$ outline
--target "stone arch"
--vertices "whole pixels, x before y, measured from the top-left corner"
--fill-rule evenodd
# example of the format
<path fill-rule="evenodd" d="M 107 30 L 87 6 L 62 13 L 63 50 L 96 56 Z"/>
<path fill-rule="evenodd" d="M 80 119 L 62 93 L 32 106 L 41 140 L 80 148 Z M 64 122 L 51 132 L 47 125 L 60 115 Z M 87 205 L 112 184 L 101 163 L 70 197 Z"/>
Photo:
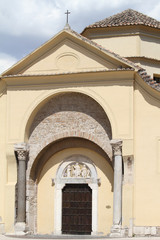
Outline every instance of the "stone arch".
<path fill-rule="evenodd" d="M 101 146 L 101 148 L 105 150 L 109 157 L 111 158 L 111 149 L 109 141 L 112 137 L 112 133 L 111 126 L 110 122 L 106 114 L 100 105 L 94 100 L 87 96 L 83 94 L 77 93 L 63 93 L 52 98 L 41 108 L 35 117 L 33 122 L 31 126 L 29 137 L 30 153 L 30 162 L 34 162 L 33 161 L 41 150 L 50 143 L 58 139 L 70 136 L 76 136 L 91 140 Z"/>
<path fill-rule="evenodd" d="M 98 146 L 109 161 L 111 162 L 112 158 L 112 149 L 110 144 L 110 140 L 112 137 L 112 131 L 110 122 L 105 112 L 101 106 L 93 99 L 88 96 L 81 93 L 73 92 L 66 92 L 68 93 L 59 94 L 48 100 L 39 110 L 35 116 L 30 129 L 29 137 L 28 141 L 30 149 L 29 156 L 28 166 L 27 171 L 27 216 L 27 221 L 30 226 L 29 227 L 30 230 L 36 232 L 36 218 L 35 220 L 36 212 L 36 197 L 37 193 L 36 178 L 36 174 L 33 178 L 32 174 L 36 160 L 38 158 L 38 167 L 40 168 L 44 165 L 40 166 L 39 157 L 42 159 L 41 153 L 49 146 L 49 147 L 54 143 L 58 142 L 63 139 L 72 138 L 73 142 L 76 138 L 80 138 L 89 141 Z"/>
<path fill-rule="evenodd" d="M 112 126 L 111 127 L 112 131 L 112 135 L 115 136 L 117 131 L 117 125 L 115 117 L 108 103 L 103 101 L 105 100 L 99 95 L 93 91 L 89 89 L 85 90 L 74 88 L 70 89 L 70 88 L 67 89 L 62 89 L 54 90 L 52 93 L 50 92 L 40 94 L 40 96 L 36 98 L 34 102 L 29 106 L 24 116 L 24 118 L 21 126 L 20 127 L 20 131 L 21 139 L 23 139 L 26 141 L 28 141 L 29 137 L 30 129 L 36 115 L 39 111 L 50 99 L 62 94 L 67 93 L 79 93 L 88 97 L 92 99 L 101 107 L 106 114 L 108 119 Z"/>
<path fill-rule="evenodd" d="M 34 182 L 36 181 L 39 174 L 41 170 L 50 157 L 59 152 L 65 149 L 70 148 L 86 148 L 96 152 L 103 156 L 109 164 L 113 167 L 112 162 L 111 162 L 109 157 L 103 149 L 97 144 L 90 140 L 81 137 L 77 137 L 73 136 L 75 137 L 68 137 L 59 139 L 46 146 L 38 155 L 34 161 L 28 174 L 30 179 Z"/>

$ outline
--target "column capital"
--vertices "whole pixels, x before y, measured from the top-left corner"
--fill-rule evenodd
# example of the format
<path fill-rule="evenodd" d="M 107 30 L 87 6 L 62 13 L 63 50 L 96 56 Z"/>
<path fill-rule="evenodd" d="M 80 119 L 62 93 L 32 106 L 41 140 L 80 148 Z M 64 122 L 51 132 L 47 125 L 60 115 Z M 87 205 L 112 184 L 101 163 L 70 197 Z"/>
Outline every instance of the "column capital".
<path fill-rule="evenodd" d="M 27 143 L 18 143 L 14 144 L 14 151 L 16 152 L 18 160 L 22 160 L 25 161 L 26 159 L 27 153 L 28 155 L 29 148 Z"/>
<path fill-rule="evenodd" d="M 111 139 L 110 143 L 112 147 L 114 156 L 121 156 L 122 154 L 122 142 L 123 144 L 122 140 L 116 139 L 112 140 Z"/>

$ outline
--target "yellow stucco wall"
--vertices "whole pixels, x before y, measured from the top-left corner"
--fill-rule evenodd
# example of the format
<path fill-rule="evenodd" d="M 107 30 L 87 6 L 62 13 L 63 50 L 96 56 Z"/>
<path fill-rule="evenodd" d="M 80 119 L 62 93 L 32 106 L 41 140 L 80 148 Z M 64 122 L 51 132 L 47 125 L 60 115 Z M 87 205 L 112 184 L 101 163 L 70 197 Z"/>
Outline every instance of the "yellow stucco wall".
<path fill-rule="evenodd" d="M 95 31 L 95 36 L 94 33 L 88 34 L 92 40 L 93 40 L 99 44 L 123 57 L 145 57 L 147 58 L 160 60 L 160 39 L 158 33 L 155 29 L 139 28 L 129 28 L 121 27 L 121 31 L 116 28 L 116 30 L 111 29 L 107 29 L 108 32 L 104 35 L 101 31 L 99 33 Z M 154 73 L 160 73 L 159 62 L 143 60 L 142 58 L 142 60 L 137 62 L 133 60 L 133 61 L 137 63 L 145 69 L 146 69 L 148 74 L 152 76 L 153 76 Z"/>
<path fill-rule="evenodd" d="M 94 41 L 103 46 L 107 49 L 108 49 L 120 55 L 121 56 L 129 57 L 130 56 L 139 56 L 140 54 L 140 40 L 139 36 L 131 36 L 128 35 L 124 36 L 113 36 L 106 38 L 98 38 L 94 39 Z"/>
<path fill-rule="evenodd" d="M 160 59 L 160 38 L 159 36 L 157 37 L 152 36 L 148 35 L 141 35 L 140 50 L 140 55 L 143 56 L 144 56 L 155 59 Z"/>
<path fill-rule="evenodd" d="M 81 46 L 70 40 L 65 39 L 61 42 L 55 47 L 53 48 L 48 52 L 41 56 L 41 58 L 36 61 L 29 66 L 29 68 L 23 70 L 24 75 L 25 74 L 42 74 L 47 72 L 48 74 L 53 73 L 58 73 L 66 71 L 74 71 L 75 69 L 78 71 L 91 70 L 95 70 L 107 68 L 107 69 L 114 68 L 114 66 L 111 62 L 107 62 L 106 60 L 97 57 L 96 54 L 92 53 Z"/>
<path fill-rule="evenodd" d="M 6 155 L 5 148 L 5 141 L 4 143 L 3 138 L 6 132 L 5 120 L 6 108 L 5 109 L 6 103 L 6 96 L 4 96 L 0 98 L 0 112 L 1 112 L 0 116 L 0 120 L 1 124 L 4 124 L 4 128 L 0 128 L 0 150 L 1 154 L 0 163 L 1 166 L 0 171 L 0 190 L 2 194 L 1 193 L 0 204 L 0 220 L 1 224 L 4 224 L 5 222 L 5 211 L 4 207 L 5 197 L 5 193 L 6 175 L 6 158 L 5 153 Z"/>
<path fill-rule="evenodd" d="M 119 54 L 120 56 L 127 57 L 134 57 L 134 56 L 138 57 L 138 56 L 156 59 L 159 59 L 160 53 L 160 38 L 151 34 L 143 34 L 140 32 L 136 32 L 138 33 L 134 33 L 131 35 L 125 35 L 121 34 L 117 35 L 116 34 L 112 36 L 104 38 L 101 38 L 97 36 L 95 39 L 93 38 L 94 41 L 103 46 L 107 49 L 109 49 L 114 52 Z"/>
<path fill-rule="evenodd" d="M 144 90 L 143 88 L 136 84 L 135 89 L 135 122 L 134 137 L 135 135 L 134 144 L 135 165 L 134 196 L 134 216 L 136 225 L 141 225 L 152 226 L 159 225 L 160 219 L 160 212 L 158 206 L 160 195 L 160 182 L 159 163 L 160 161 L 159 148 L 160 130 L 159 125 L 160 113 L 159 108 L 160 104 L 158 99 L 155 98 Z"/>
<path fill-rule="evenodd" d="M 112 72 L 108 74 L 103 76 L 103 82 L 105 79 L 105 83 L 99 84 L 99 86 L 92 86 L 86 87 L 81 83 L 83 75 L 76 77 L 77 83 L 75 88 L 74 80 L 74 76 L 70 76 L 69 79 L 74 83 L 68 84 L 65 88 L 65 81 L 62 85 L 56 86 L 47 82 L 48 78 L 44 86 L 45 90 L 41 88 L 41 86 L 35 83 L 35 85 L 30 87 L 23 85 L 23 82 L 21 82 L 21 86 L 16 86 L 7 91 L 8 112 L 9 116 L 7 123 L 7 141 L 12 142 L 23 141 L 25 133 L 25 128 L 30 117 L 33 112 L 36 112 L 49 98 L 54 97 L 54 94 L 59 94 L 65 92 L 79 92 L 87 95 L 91 97 L 97 101 L 104 109 L 110 120 L 112 126 L 113 136 L 115 138 L 125 138 L 129 139 L 133 137 L 133 85 L 132 74 L 128 73 L 124 75 L 122 72 L 122 74 L 116 73 L 114 77 Z M 100 77 L 96 76 L 93 82 L 100 81 L 101 75 Z M 89 76 L 85 76 L 86 82 L 88 77 Z M 64 76 L 63 80 L 64 82 L 66 78 Z M 31 80 L 32 84 L 34 80 Z M 18 94 L 16 93 L 18 88 Z M 57 80 L 57 77 L 54 78 Z"/>

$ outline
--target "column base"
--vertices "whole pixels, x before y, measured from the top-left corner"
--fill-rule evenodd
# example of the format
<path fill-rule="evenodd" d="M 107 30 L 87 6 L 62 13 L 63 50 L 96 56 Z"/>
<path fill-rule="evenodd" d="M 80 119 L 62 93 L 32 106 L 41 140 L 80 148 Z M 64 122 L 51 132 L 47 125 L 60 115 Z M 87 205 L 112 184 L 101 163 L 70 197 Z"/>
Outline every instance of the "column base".
<path fill-rule="evenodd" d="M 24 230 L 26 230 L 26 226 L 25 222 L 17 222 L 15 225 L 15 235 L 26 235 L 26 231 Z"/>
<path fill-rule="evenodd" d="M 0 234 L 4 234 L 5 232 L 5 224 L 4 223 L 0 223 Z"/>
<path fill-rule="evenodd" d="M 111 237 L 122 237 L 126 234 L 124 234 L 124 228 L 123 230 L 121 225 L 113 225 L 111 228 L 110 238 Z"/>
<path fill-rule="evenodd" d="M 55 230 L 54 233 L 54 235 L 62 235 L 62 231 L 60 230 Z"/>

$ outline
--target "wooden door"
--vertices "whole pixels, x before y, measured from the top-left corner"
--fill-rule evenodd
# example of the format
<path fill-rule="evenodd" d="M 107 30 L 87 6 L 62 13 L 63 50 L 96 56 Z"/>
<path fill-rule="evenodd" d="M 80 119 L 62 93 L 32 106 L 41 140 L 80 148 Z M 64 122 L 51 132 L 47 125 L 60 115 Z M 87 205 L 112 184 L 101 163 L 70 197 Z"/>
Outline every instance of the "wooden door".
<path fill-rule="evenodd" d="M 63 188 L 62 195 L 62 233 L 65 234 L 76 234 L 74 235 L 81 234 L 87 235 L 91 234 L 92 228 L 92 191 L 88 185 L 86 184 L 65 184 L 67 185 Z"/>

